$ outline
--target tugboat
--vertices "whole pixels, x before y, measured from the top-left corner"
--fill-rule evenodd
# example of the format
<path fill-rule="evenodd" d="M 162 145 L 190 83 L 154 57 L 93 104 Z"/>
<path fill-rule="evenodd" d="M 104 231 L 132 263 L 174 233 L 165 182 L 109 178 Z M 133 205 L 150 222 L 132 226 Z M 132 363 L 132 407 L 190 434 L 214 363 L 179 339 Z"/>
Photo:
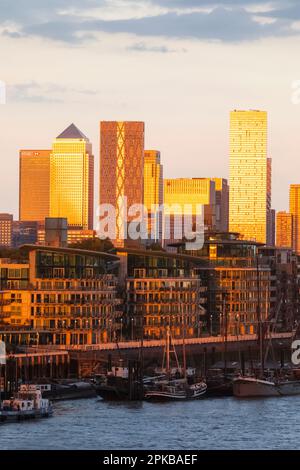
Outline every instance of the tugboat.
<path fill-rule="evenodd" d="M 43 399 L 41 391 L 34 385 L 21 385 L 18 392 L 9 400 L 4 400 L 0 405 L 0 423 L 15 422 L 26 420 L 44 418 L 52 416 L 53 412 L 51 401 L 50 403 L 48 399 Z"/>

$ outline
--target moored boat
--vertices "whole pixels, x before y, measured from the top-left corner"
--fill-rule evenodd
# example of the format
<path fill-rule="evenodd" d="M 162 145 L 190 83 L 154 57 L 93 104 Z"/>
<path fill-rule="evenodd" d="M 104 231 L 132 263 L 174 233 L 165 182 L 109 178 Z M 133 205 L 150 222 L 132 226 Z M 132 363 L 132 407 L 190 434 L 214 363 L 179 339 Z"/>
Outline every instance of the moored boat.
<path fill-rule="evenodd" d="M 48 399 L 42 398 L 42 392 L 34 385 L 21 385 L 18 392 L 9 400 L 4 400 L 1 405 L 0 410 L 0 423 L 14 422 L 19 421 L 50 417 L 53 413 L 52 404 Z"/>
<path fill-rule="evenodd" d="M 164 401 L 195 399 L 200 398 L 205 395 L 207 388 L 206 382 L 201 382 L 189 385 L 184 381 L 172 381 L 164 383 L 164 382 L 156 384 L 153 388 L 148 389 L 145 393 L 145 399 L 149 400 Z"/>

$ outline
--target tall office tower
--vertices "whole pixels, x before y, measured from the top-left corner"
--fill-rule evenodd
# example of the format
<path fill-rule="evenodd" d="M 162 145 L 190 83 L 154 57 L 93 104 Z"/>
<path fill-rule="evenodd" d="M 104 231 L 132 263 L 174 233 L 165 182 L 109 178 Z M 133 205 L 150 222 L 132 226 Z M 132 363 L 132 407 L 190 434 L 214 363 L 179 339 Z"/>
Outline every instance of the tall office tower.
<path fill-rule="evenodd" d="M 87 138 L 73 123 L 57 137 L 53 143 L 50 158 L 50 211 L 49 216 L 56 218 L 68 218 L 68 227 L 79 229 L 93 229 L 93 221 L 94 179 L 94 157 L 92 153 L 92 145 Z"/>
<path fill-rule="evenodd" d="M 264 243 L 269 243 L 270 239 L 271 182 L 271 159 L 267 158 L 267 113 L 264 111 L 241 111 L 235 110 L 230 113 L 230 177 L 229 182 L 230 192 L 229 215 L 229 230 L 233 232 L 239 232 L 242 238 Z"/>
<path fill-rule="evenodd" d="M 216 202 L 216 229 L 221 232 L 227 232 L 229 225 L 229 188 L 227 179 L 221 178 L 211 178 L 215 182 Z"/>
<path fill-rule="evenodd" d="M 281 247 L 288 248 L 292 248 L 293 242 L 293 214 L 282 211 L 277 213 L 276 220 L 276 246 Z"/>
<path fill-rule="evenodd" d="M 185 214 L 192 217 L 193 225 L 193 231 L 195 230 L 195 226 L 197 211 L 197 205 L 202 206 L 202 211 L 205 231 L 212 231 L 216 230 L 216 216 L 215 218 L 216 205 L 215 182 L 208 178 L 180 178 L 176 179 L 164 179 L 164 245 L 178 240 L 184 236 L 184 227 L 181 215 Z M 191 205 L 188 207 L 184 208 L 185 205 Z M 182 237 L 179 236 L 182 232 Z"/>
<path fill-rule="evenodd" d="M 156 150 L 145 150 L 144 157 L 144 204 L 147 209 L 148 215 L 148 237 L 150 241 L 162 241 L 162 222 L 163 212 L 158 208 L 162 207 L 163 201 L 163 166 L 161 165 L 160 152 Z"/>
<path fill-rule="evenodd" d="M 292 247 L 294 251 L 298 254 L 300 254 L 300 184 L 291 184 L 290 187 L 290 201 L 289 199 L 290 208 L 289 212 L 293 215 L 293 228 Z"/>
<path fill-rule="evenodd" d="M 115 235 L 110 237 L 114 244 L 119 247 L 122 247 L 133 242 L 127 231 L 127 222 L 131 222 L 137 216 L 131 216 L 124 213 L 124 198 L 127 197 L 127 205 L 128 209 L 135 204 L 143 204 L 144 192 L 144 179 L 143 175 L 144 167 L 144 123 L 135 121 L 128 122 L 128 121 L 119 122 L 115 121 L 102 121 L 100 124 L 100 204 L 111 204 L 116 212 L 115 220 L 113 221 L 115 229 Z M 138 239 L 135 244 L 141 242 Z"/>
<path fill-rule="evenodd" d="M 24 222 L 27 221 L 36 221 L 44 224 L 44 219 L 49 216 L 50 175 L 50 156 L 51 150 L 21 150 L 19 154 L 19 220 Z"/>
<path fill-rule="evenodd" d="M 1 213 L 0 216 L 0 247 L 11 247 L 12 245 L 12 231 L 13 219 L 13 215 L 5 213 Z"/>

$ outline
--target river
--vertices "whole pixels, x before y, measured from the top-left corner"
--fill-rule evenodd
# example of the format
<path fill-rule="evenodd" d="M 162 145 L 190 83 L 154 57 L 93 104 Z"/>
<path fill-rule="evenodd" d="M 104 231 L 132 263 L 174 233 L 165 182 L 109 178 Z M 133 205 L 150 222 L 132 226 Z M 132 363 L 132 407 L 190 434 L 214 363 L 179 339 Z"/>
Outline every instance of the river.
<path fill-rule="evenodd" d="M 146 449 L 157 450 L 161 449 L 196 450 L 208 449 L 212 450 L 225 449 L 299 449 L 300 421 L 300 396 L 261 399 L 241 400 L 232 397 L 224 398 L 209 398 L 196 401 L 164 403 L 109 403 L 97 398 L 93 399 L 59 402 L 54 403 L 54 417 L 43 420 L 0 425 L 0 449 L 48 449 L 83 450 L 92 449 L 103 450 Z"/>

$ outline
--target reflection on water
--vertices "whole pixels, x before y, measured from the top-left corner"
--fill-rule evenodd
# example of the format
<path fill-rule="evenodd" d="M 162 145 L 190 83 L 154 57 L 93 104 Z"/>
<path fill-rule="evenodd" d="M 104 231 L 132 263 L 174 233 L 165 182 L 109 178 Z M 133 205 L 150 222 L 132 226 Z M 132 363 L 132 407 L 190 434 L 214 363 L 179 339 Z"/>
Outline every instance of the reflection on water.
<path fill-rule="evenodd" d="M 53 418 L 34 422 L 14 423 L 0 426 L 0 449 L 200 449 L 299 449 L 298 437 L 300 429 L 300 397 L 283 397 L 253 400 L 239 400 L 234 398 L 214 399 L 175 403 L 104 402 L 99 399 L 80 400 L 54 403 L 55 413 Z"/>

